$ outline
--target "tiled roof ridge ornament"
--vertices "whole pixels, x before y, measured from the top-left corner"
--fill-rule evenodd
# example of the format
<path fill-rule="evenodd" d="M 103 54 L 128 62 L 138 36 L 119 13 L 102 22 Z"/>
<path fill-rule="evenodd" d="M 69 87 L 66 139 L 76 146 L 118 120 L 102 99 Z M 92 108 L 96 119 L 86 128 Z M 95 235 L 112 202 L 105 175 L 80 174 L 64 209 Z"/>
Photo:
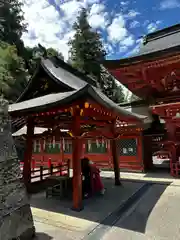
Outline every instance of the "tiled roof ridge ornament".
<path fill-rule="evenodd" d="M 45 47 L 44 47 L 39 43 L 38 42 L 38 46 L 41 52 L 42 52 L 42 56 L 43 58 L 47 58 L 47 51 Z"/>
<path fill-rule="evenodd" d="M 143 45 L 146 45 L 148 41 L 148 38 L 146 34 L 144 37 L 143 35 Z"/>
<path fill-rule="evenodd" d="M 10 120 L 8 114 L 8 101 L 0 97 L 0 153 L 0 239 L 4 240 L 17 239 L 22 239 L 26 240 L 31 239 L 35 234 L 35 230 L 31 211 L 26 190 L 21 178 L 20 163 L 17 156 L 16 150 L 12 136 L 11 131 L 11 127 Z"/>

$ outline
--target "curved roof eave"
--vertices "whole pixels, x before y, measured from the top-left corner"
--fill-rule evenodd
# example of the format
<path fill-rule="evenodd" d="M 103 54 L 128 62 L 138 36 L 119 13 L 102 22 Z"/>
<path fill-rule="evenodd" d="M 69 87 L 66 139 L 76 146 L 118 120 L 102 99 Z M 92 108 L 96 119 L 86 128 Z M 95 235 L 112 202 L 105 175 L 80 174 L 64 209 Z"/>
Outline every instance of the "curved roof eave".
<path fill-rule="evenodd" d="M 27 92 L 29 88 L 33 83 L 33 81 L 35 77 L 38 73 L 40 69 L 40 67 L 48 74 L 51 79 L 52 79 L 58 84 L 67 88 L 69 91 L 78 90 L 85 86 L 87 84 L 87 80 L 88 81 L 92 83 L 92 81 L 95 85 L 95 81 L 84 75 L 84 79 L 83 81 L 83 74 L 79 73 L 79 75 L 82 75 L 81 77 L 78 77 L 77 74 L 73 73 L 73 70 L 77 72 L 77 71 L 70 66 L 67 67 L 68 64 L 64 62 L 62 64 L 62 59 L 61 61 L 61 65 L 57 65 L 52 62 L 52 60 L 43 58 L 41 58 L 41 60 L 38 64 L 34 73 L 30 80 L 28 82 L 25 89 L 17 100 L 16 102 L 20 102 L 21 100 Z M 70 72 L 68 69 L 69 67 L 71 70 Z"/>
<path fill-rule="evenodd" d="M 9 105 L 9 113 L 12 114 L 14 113 L 19 114 L 24 114 L 30 112 L 37 112 L 52 108 L 58 105 L 60 106 L 64 106 L 64 104 L 68 104 L 82 97 L 88 97 L 95 101 L 107 109 L 108 109 L 114 113 L 118 116 L 124 116 L 135 121 L 141 121 L 145 120 L 148 116 L 143 116 L 138 114 L 132 113 L 120 107 L 111 100 L 106 96 L 98 89 L 88 84 L 86 84 L 86 86 L 77 91 L 74 91 L 63 93 L 50 94 L 42 97 L 40 97 L 22 102 Z"/>
<path fill-rule="evenodd" d="M 29 88 L 32 84 L 33 83 L 33 79 L 34 79 L 38 72 L 40 67 L 40 63 L 39 62 L 34 73 L 28 82 L 24 90 L 16 101 L 16 103 L 20 102 L 21 100 L 27 92 Z"/>
<path fill-rule="evenodd" d="M 124 67 L 137 64 L 148 61 L 150 62 L 154 61 L 159 58 L 169 56 L 175 55 L 180 53 L 180 45 L 174 47 L 168 48 L 158 51 L 151 52 L 146 54 L 141 54 L 134 56 L 126 58 L 115 60 L 105 60 L 103 64 L 105 68 L 109 70 L 114 69 L 121 68 L 119 67 Z"/>

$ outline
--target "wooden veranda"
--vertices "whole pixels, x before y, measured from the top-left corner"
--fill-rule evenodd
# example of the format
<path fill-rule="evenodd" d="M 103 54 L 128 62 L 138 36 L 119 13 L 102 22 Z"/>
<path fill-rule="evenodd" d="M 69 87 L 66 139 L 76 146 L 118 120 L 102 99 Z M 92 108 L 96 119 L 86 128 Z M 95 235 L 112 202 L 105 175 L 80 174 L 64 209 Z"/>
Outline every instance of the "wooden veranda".
<path fill-rule="evenodd" d="M 72 158 L 73 176 L 73 209 L 77 211 L 83 209 L 82 194 L 81 164 L 80 160 L 83 156 L 82 155 L 83 138 L 87 137 L 102 137 L 110 139 L 111 141 L 115 179 L 115 185 L 120 185 L 120 175 L 118 159 L 118 154 L 116 144 L 116 140 L 123 134 L 122 130 L 127 128 L 129 124 L 140 128 L 144 118 L 145 117 L 134 114 L 122 109 L 122 108 L 115 104 L 98 89 L 88 84 L 79 90 L 62 93 L 51 94 L 41 97 L 13 104 L 9 106 L 9 112 L 12 118 L 22 118 L 26 120 L 27 128 L 27 132 L 26 149 L 24 159 L 23 177 L 27 187 L 30 183 L 31 173 L 31 164 L 33 144 L 34 127 L 42 127 L 50 129 L 55 136 L 61 136 L 61 129 L 68 129 L 69 132 L 72 138 L 73 146 Z"/>

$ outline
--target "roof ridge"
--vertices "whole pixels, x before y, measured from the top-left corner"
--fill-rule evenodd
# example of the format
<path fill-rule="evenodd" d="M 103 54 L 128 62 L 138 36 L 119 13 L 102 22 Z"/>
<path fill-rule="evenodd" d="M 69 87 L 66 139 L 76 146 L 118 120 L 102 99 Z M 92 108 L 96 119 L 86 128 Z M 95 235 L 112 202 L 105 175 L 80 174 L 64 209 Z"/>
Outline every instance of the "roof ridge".
<path fill-rule="evenodd" d="M 49 59 L 54 65 L 58 67 L 62 67 L 65 70 L 69 72 L 77 77 L 78 77 L 83 81 L 95 86 L 96 84 L 96 80 L 85 74 L 76 69 L 68 63 L 63 60 L 57 56 L 53 56 L 55 57 L 47 58 L 45 59 Z"/>
<path fill-rule="evenodd" d="M 169 26 L 167 27 L 156 31 L 148 34 L 144 37 L 145 41 L 144 45 L 145 44 L 149 43 L 148 42 L 153 40 L 159 38 L 169 35 L 173 34 L 180 31 L 180 25 L 179 23 L 171 26 Z"/>

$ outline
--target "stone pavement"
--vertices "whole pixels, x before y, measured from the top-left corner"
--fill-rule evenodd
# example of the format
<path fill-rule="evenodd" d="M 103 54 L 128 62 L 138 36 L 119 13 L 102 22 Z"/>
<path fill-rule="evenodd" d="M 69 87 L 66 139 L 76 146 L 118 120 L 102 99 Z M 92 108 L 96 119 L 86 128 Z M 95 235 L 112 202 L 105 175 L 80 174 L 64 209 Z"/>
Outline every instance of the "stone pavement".
<path fill-rule="evenodd" d="M 56 239 L 70 240 L 74 239 L 95 240 L 121 239 L 134 240 L 153 240 L 151 239 L 162 240 L 170 239 L 173 240 L 179 240 L 180 224 L 179 216 L 180 208 L 180 180 L 171 178 L 169 174 L 159 173 L 147 174 L 125 173 L 121 173 L 122 183 L 122 187 L 115 187 L 113 184 L 113 172 L 101 172 L 107 189 L 105 196 L 97 198 L 91 199 L 85 201 L 85 207 L 83 211 L 79 213 L 70 210 L 71 205 L 71 201 L 66 201 L 55 199 L 45 199 L 44 193 L 34 195 L 31 200 L 31 204 L 37 235 L 36 239 L 43 240 Z M 138 191 L 140 195 L 133 199 L 131 196 L 135 196 Z M 140 192 L 144 187 L 145 191 Z"/>
<path fill-rule="evenodd" d="M 132 240 L 170 240 L 180 240 L 179 232 L 180 234 L 180 220 L 179 216 L 180 208 L 180 186 L 167 186 L 158 184 L 154 184 L 135 205 L 109 230 L 101 239 L 104 240 L 114 239 L 115 240 L 121 239 Z"/>
<path fill-rule="evenodd" d="M 120 205 L 124 203 L 137 191 L 145 184 L 142 183 L 123 182 L 121 187 L 114 187 L 114 179 L 104 179 L 104 182 L 107 189 L 106 194 L 102 197 L 98 197 L 91 199 L 85 200 L 84 204 L 85 206 L 83 211 L 79 212 L 75 212 L 70 209 L 72 202 L 67 200 L 65 201 L 57 199 L 46 199 L 44 193 L 34 194 L 31 199 L 31 207 L 34 219 L 37 235 L 37 239 L 55 239 L 53 240 L 60 239 L 66 240 L 73 239 L 82 239 L 95 229 L 104 219 L 117 209 Z M 42 235 L 43 232 L 46 235 Z"/>

